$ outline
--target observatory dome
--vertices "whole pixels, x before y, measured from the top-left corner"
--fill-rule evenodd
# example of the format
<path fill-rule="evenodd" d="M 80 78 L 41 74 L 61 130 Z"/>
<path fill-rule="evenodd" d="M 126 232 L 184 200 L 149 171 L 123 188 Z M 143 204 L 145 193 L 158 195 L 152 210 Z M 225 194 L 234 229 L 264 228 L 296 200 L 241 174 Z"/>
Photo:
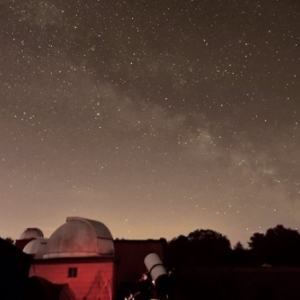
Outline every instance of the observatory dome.
<path fill-rule="evenodd" d="M 38 228 L 28 228 L 21 234 L 20 239 L 20 240 L 31 239 L 37 238 L 44 237 L 43 232 Z"/>
<path fill-rule="evenodd" d="M 68 217 L 65 224 L 59 227 L 50 237 L 47 243 L 46 251 L 42 258 L 76 257 L 88 257 L 92 256 L 105 257 L 114 257 L 114 251 L 113 238 L 108 228 L 104 224 L 100 222 L 79 217 Z"/>
<path fill-rule="evenodd" d="M 42 258 L 45 253 L 46 249 L 46 245 L 48 240 L 47 238 L 39 237 L 37 238 L 32 240 L 24 247 L 23 252 L 34 256 L 34 258 Z"/>

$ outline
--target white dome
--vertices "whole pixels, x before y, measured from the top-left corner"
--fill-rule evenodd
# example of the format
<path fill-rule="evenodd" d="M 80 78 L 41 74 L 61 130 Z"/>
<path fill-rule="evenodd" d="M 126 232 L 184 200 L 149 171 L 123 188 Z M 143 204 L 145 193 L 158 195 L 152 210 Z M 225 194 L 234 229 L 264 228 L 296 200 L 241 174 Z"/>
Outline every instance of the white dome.
<path fill-rule="evenodd" d="M 21 240 L 30 239 L 44 237 L 43 232 L 38 228 L 28 228 L 21 234 L 20 239 Z"/>
<path fill-rule="evenodd" d="M 114 256 L 114 251 L 113 238 L 108 228 L 104 224 L 100 222 L 79 217 L 68 217 L 65 224 L 59 227 L 50 237 L 47 244 L 46 251 L 43 257 L 46 258 L 71 257 L 87 257 L 91 256 L 112 257 Z"/>
<path fill-rule="evenodd" d="M 46 246 L 48 239 L 39 237 L 35 239 L 34 239 L 31 241 L 24 247 L 23 252 L 34 256 L 34 258 L 42 258 L 45 253 L 46 249 Z"/>

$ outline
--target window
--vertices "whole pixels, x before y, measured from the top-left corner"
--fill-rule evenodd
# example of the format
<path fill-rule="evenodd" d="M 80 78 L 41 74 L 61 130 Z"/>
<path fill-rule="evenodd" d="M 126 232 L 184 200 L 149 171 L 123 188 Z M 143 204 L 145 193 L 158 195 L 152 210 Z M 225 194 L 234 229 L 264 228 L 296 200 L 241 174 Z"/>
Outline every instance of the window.
<path fill-rule="evenodd" d="M 71 278 L 76 278 L 77 276 L 77 268 L 73 267 L 72 267 L 68 269 L 68 277 Z"/>

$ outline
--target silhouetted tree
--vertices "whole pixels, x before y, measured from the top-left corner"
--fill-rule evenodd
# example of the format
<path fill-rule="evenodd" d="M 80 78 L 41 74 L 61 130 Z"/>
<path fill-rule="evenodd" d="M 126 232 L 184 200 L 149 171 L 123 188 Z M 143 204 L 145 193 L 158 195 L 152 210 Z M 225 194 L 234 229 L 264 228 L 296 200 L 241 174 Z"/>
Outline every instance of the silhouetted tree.
<path fill-rule="evenodd" d="M 244 248 L 244 247 L 240 241 L 239 240 L 233 248 L 232 255 L 232 264 L 242 266 L 251 264 L 249 256 L 249 250 Z"/>
<path fill-rule="evenodd" d="M 266 262 L 266 255 L 265 251 L 266 247 L 266 242 L 265 235 L 261 233 L 255 233 L 250 237 L 250 241 L 248 243 L 249 247 L 251 251 L 251 257 L 252 263 L 257 264 L 262 264 Z"/>
<path fill-rule="evenodd" d="M 14 240 L 10 237 L 6 237 L 5 240 L 6 241 L 10 243 L 11 244 L 15 243 L 14 242 Z"/>
<path fill-rule="evenodd" d="M 190 233 L 187 237 L 191 244 L 193 251 L 191 254 L 192 257 L 194 257 L 194 262 L 201 265 L 215 265 L 226 264 L 229 262 L 231 251 L 231 247 L 230 242 L 227 237 L 215 231 L 209 229 L 205 230 L 201 229 L 202 230 L 196 230 Z"/>
<path fill-rule="evenodd" d="M 260 248 L 264 247 L 265 239 L 265 235 L 261 233 L 254 233 L 250 238 L 250 242 L 248 242 L 249 247 L 254 250 L 255 249 L 262 249 Z"/>
<path fill-rule="evenodd" d="M 282 225 L 278 225 L 274 228 L 268 229 L 265 236 L 266 240 L 266 255 L 267 259 L 270 264 L 279 265 L 299 265 L 300 241 L 300 236 L 297 230 L 289 229 L 291 228 L 286 228 Z"/>
<path fill-rule="evenodd" d="M 169 242 L 168 247 L 167 264 L 173 266 L 173 267 L 177 267 L 183 264 L 187 263 L 188 257 L 190 250 L 190 243 L 186 236 L 181 235 L 176 238 L 173 239 Z"/>
<path fill-rule="evenodd" d="M 214 265 L 218 265 L 227 263 L 231 252 L 230 242 L 227 237 L 215 231 L 208 229 L 200 229 L 192 232 L 188 234 L 185 241 L 182 238 L 182 242 L 184 241 L 186 250 L 185 254 L 187 259 L 185 259 L 188 264 L 193 264 L 201 266 Z"/>
<path fill-rule="evenodd" d="M 244 247 L 240 241 L 238 241 L 234 247 L 233 250 L 236 251 L 240 251 L 245 250 Z"/>
<path fill-rule="evenodd" d="M 188 234 L 188 236 L 186 237 L 182 235 L 177 238 L 173 239 L 169 244 L 169 254 L 170 262 L 173 266 L 181 264 L 196 265 L 216 265 L 225 264 L 229 262 L 231 251 L 230 241 L 226 237 L 219 233 L 212 230 L 204 230 L 196 230 Z"/>
<path fill-rule="evenodd" d="M 271 228 L 267 230 L 266 234 L 259 233 L 255 233 L 250 239 L 249 246 L 251 250 L 255 262 L 260 264 L 267 263 L 273 265 L 299 265 L 300 263 L 299 257 L 300 249 L 300 236 L 297 230 L 286 228 L 282 225 L 278 225 L 274 228 Z"/>

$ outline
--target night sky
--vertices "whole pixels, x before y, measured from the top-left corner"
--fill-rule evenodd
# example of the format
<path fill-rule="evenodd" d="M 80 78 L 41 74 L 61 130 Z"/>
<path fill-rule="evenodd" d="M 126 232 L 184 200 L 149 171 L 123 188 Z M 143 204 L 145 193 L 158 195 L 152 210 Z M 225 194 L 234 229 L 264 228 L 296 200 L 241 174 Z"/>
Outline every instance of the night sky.
<path fill-rule="evenodd" d="M 0 236 L 18 238 L 26 227 L 40 227 L 47 237 L 70 216 L 79 216 L 101 221 L 107 225 L 115 238 L 140 239 L 164 237 L 169 240 L 181 234 L 185 235 L 197 229 L 211 229 L 226 235 L 234 245 L 239 240 L 246 246 L 253 232 L 263 232 L 279 224 L 295 229 L 300 226 L 300 1 L 296 0 L 132 0 L 125 1 L 89 0 L 0 0 Z"/>

